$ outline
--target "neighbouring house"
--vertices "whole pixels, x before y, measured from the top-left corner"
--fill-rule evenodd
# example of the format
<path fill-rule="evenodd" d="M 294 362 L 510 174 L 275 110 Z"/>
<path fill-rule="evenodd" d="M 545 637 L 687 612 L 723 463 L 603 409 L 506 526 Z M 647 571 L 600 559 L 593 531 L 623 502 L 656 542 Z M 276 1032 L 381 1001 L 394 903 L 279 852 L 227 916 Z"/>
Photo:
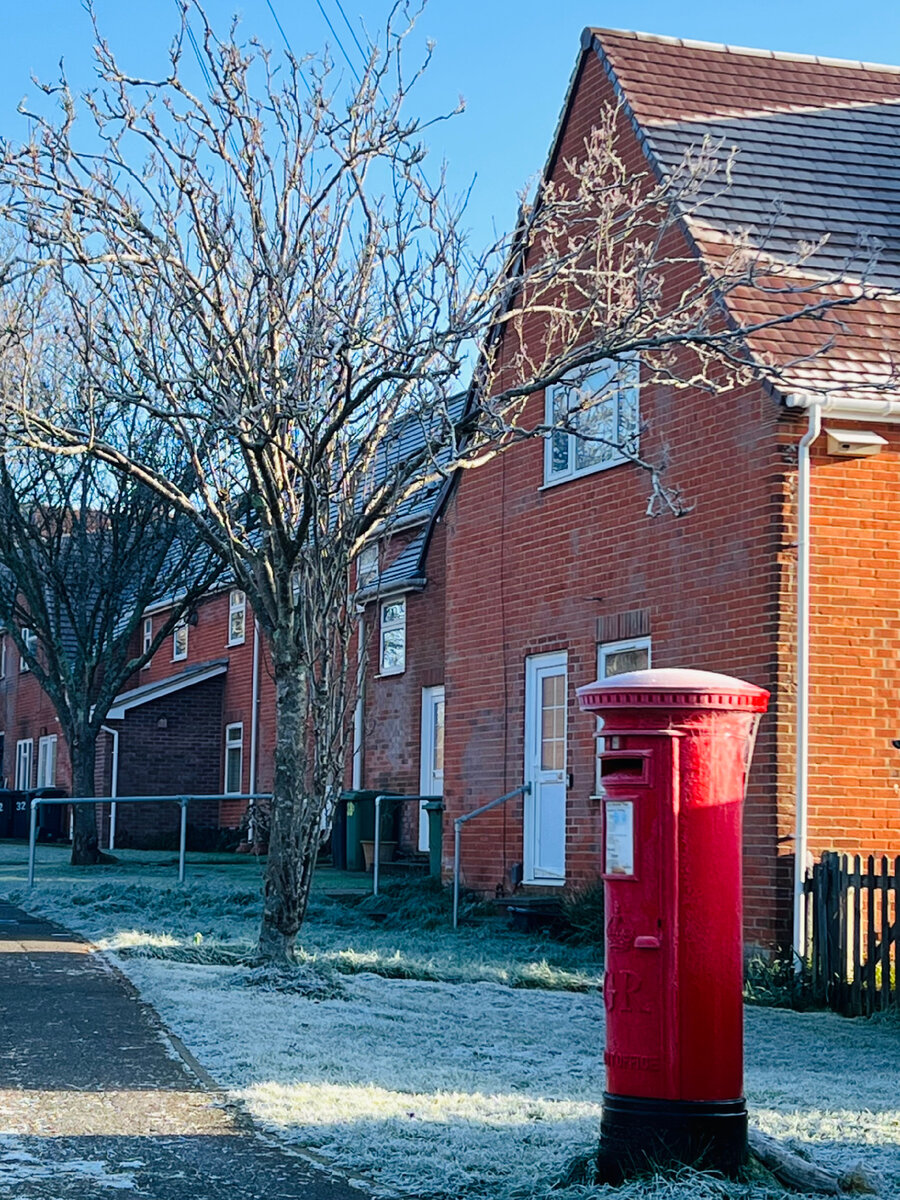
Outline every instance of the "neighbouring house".
<path fill-rule="evenodd" d="M 447 558 L 434 562 L 444 543 L 433 544 L 427 570 L 445 578 L 444 684 L 446 699 L 444 866 L 449 870 L 453 819 L 528 781 L 532 795 L 500 806 L 465 827 L 462 861 L 464 882 L 485 891 L 576 889 L 598 878 L 601 837 L 593 721 L 577 710 L 574 688 L 597 677 L 646 666 L 684 666 L 730 673 L 772 690 L 772 703 L 759 735 L 746 804 L 744 875 L 747 942 L 767 946 L 790 941 L 794 861 L 827 849 L 900 852 L 900 610 L 899 397 L 894 370 L 900 348 L 900 267 L 900 69 L 587 29 L 547 167 L 550 178 L 580 154 L 603 109 L 616 108 L 616 149 L 634 169 L 662 178 L 707 138 L 724 153 L 736 147 L 730 188 L 710 182 L 706 203 L 681 223 L 680 272 L 700 271 L 742 232 L 784 253 L 801 240 L 816 246 L 802 269 L 806 277 L 835 280 L 833 296 L 850 295 L 861 239 L 882 243 L 871 277 L 885 292 L 847 308 L 825 352 L 804 361 L 824 341 L 814 319 L 760 332 L 750 348 L 784 365 L 782 389 L 750 381 L 723 391 L 634 386 L 636 363 L 621 373 L 604 415 L 624 433 L 641 427 L 641 453 L 668 459 L 667 478 L 682 488 L 690 512 L 647 517 L 648 475 L 613 447 L 585 443 L 572 431 L 520 446 L 459 479 L 441 513 Z M 798 626 L 798 564 L 811 566 L 808 706 Z M 753 318 L 776 314 L 786 298 L 741 294 L 731 300 Z M 540 393 L 531 402 L 536 425 L 560 398 Z M 797 762 L 797 723 L 809 730 L 809 766 Z M 809 537 L 801 520 L 807 486 L 811 489 Z M 809 469 L 798 446 L 811 441 Z"/>
<path fill-rule="evenodd" d="M 267 650 L 243 591 L 226 585 L 195 606 L 112 704 L 97 750 L 96 794 L 114 796 L 194 794 L 216 796 L 270 790 L 274 741 L 274 704 Z M 179 809 L 173 804 L 122 805 L 117 805 L 113 836 L 110 840 L 110 806 L 102 806 L 101 842 L 122 847 L 167 845 L 177 836 Z M 247 801 L 225 799 L 191 803 L 188 813 L 189 845 L 215 845 L 222 834 L 233 843 L 246 837 Z M 145 612 L 138 636 L 149 647 L 167 606 L 164 601 Z"/>

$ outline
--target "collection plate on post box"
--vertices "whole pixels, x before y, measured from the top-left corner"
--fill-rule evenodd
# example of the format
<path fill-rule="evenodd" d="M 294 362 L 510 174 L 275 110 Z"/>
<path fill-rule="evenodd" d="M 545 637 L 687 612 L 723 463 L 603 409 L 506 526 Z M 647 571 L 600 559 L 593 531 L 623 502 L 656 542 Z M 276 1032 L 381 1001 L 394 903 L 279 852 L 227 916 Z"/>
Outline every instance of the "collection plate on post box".
<path fill-rule="evenodd" d="M 620 876 L 634 876 L 634 806 L 632 801 L 606 799 L 605 807 L 605 875 Z"/>

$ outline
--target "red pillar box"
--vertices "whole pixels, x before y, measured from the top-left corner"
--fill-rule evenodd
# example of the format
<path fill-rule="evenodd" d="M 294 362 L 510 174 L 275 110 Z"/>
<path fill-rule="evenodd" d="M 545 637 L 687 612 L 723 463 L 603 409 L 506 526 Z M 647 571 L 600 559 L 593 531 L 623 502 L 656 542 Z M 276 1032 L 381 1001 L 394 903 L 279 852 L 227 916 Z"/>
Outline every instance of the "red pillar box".
<path fill-rule="evenodd" d="M 599 751 L 604 807 L 602 859 L 606 918 L 604 996 L 607 1012 L 606 1079 L 599 1165 L 610 1182 L 649 1163 L 703 1165 L 734 1174 L 747 1158 L 747 1117 L 743 1089 L 742 997 L 742 809 L 745 786 L 759 715 L 766 710 L 769 692 L 739 680 L 702 671 L 666 669 L 633 672 L 601 680 L 578 689 L 579 707 L 604 719 Z"/>

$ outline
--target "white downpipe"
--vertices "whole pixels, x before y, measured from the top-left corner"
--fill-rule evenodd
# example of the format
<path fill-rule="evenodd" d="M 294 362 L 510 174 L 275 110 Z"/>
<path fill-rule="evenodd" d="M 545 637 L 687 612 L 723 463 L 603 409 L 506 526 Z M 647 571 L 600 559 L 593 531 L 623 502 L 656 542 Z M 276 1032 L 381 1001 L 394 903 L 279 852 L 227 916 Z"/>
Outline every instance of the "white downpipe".
<path fill-rule="evenodd" d="M 117 806 L 116 802 L 119 760 L 119 730 L 104 725 L 100 728 L 112 737 L 113 743 L 111 769 L 110 792 L 111 799 L 110 808 L 109 843 L 108 849 L 111 851 L 115 849 L 116 822 L 117 816 Z"/>
<path fill-rule="evenodd" d="M 259 740 L 259 623 L 255 616 L 253 622 L 253 664 L 251 674 L 250 717 L 250 792 L 257 792 L 257 760 Z M 247 836 L 253 842 L 253 819 L 251 815 L 247 828 Z M 250 803 L 251 813 L 253 810 L 253 799 Z"/>
<path fill-rule="evenodd" d="M 809 425 L 799 444 L 798 455 L 797 658 L 796 739 L 796 793 L 794 859 L 793 947 L 798 968 L 806 948 L 804 889 L 807 859 L 808 829 L 810 654 L 810 538 L 811 484 L 810 447 L 821 432 L 822 408 L 817 403 L 809 405 Z"/>
<path fill-rule="evenodd" d="M 364 726 L 365 643 L 364 609 L 357 611 L 358 618 L 357 631 L 357 695 L 354 714 L 351 788 L 358 791 L 362 786 L 363 772 Z"/>

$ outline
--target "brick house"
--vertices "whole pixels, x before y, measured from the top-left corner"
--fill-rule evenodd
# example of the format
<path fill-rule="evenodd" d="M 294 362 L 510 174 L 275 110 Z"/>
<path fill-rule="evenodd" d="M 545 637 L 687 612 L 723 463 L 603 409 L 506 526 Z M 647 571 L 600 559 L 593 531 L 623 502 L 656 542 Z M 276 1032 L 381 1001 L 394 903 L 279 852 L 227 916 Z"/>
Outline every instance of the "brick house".
<path fill-rule="evenodd" d="M 744 883 L 747 942 L 766 946 L 790 941 L 795 844 L 803 861 L 825 850 L 900 851 L 900 720 L 897 666 L 900 644 L 897 483 L 900 401 L 890 399 L 900 331 L 897 301 L 881 295 L 846 310 L 832 347 L 785 370 L 782 389 L 751 382 L 713 394 L 658 385 L 640 389 L 641 450 L 669 458 L 668 477 L 683 488 L 691 513 L 647 518 L 648 477 L 614 450 L 582 454 L 574 433 L 519 446 L 477 472 L 463 472 L 443 510 L 446 559 L 434 565 L 443 544 L 433 544 L 428 570 L 446 573 L 444 685 L 446 689 L 445 871 L 453 819 L 529 780 L 532 796 L 505 804 L 465 827 L 463 880 L 487 892 L 584 886 L 598 876 L 600 837 L 593 722 L 577 710 L 574 688 L 597 677 L 642 666 L 687 666 L 737 675 L 773 691 L 758 739 L 746 806 Z M 890 289 L 900 282 L 900 140 L 900 71 L 598 30 L 587 30 L 546 171 L 579 154 L 604 105 L 617 107 L 617 149 L 635 170 L 663 176 L 705 137 L 738 148 L 731 187 L 682 224 L 680 256 L 702 268 L 740 228 L 758 231 L 770 221 L 773 202 L 782 207 L 773 237 L 778 250 L 831 233 L 803 267 L 808 277 L 843 275 L 860 234 L 876 234 L 884 244 L 873 278 Z M 824 343 L 815 321 L 807 320 L 758 334 L 752 350 L 786 365 Z M 812 567 L 808 705 L 798 613 L 798 563 Z M 751 317 L 774 315 L 787 300 L 743 294 L 733 300 Z M 617 419 L 634 423 L 637 394 L 625 376 L 614 400 Z M 554 398 L 538 394 L 532 402 L 531 420 L 538 425 Z M 797 726 L 808 729 L 809 766 L 797 754 Z M 810 533 L 801 521 L 806 486 L 811 486 Z M 811 445 L 810 469 L 798 449 L 803 434 Z"/>
<path fill-rule="evenodd" d="M 274 701 L 266 647 L 242 590 L 226 587 L 210 594 L 187 615 L 143 669 L 137 672 L 111 708 L 98 745 L 96 784 L 97 795 L 237 794 L 271 789 L 274 740 Z M 176 834 L 179 816 L 175 805 L 122 805 L 117 808 L 113 842 L 119 846 L 145 846 L 170 841 Z M 238 829 L 245 817 L 247 802 L 223 800 L 190 805 L 189 829 L 194 845 L 214 842 L 219 830 Z M 146 611 L 139 636 L 149 645 L 166 607 L 164 603 Z M 109 807 L 103 805 L 101 842 L 109 845 Z"/>

